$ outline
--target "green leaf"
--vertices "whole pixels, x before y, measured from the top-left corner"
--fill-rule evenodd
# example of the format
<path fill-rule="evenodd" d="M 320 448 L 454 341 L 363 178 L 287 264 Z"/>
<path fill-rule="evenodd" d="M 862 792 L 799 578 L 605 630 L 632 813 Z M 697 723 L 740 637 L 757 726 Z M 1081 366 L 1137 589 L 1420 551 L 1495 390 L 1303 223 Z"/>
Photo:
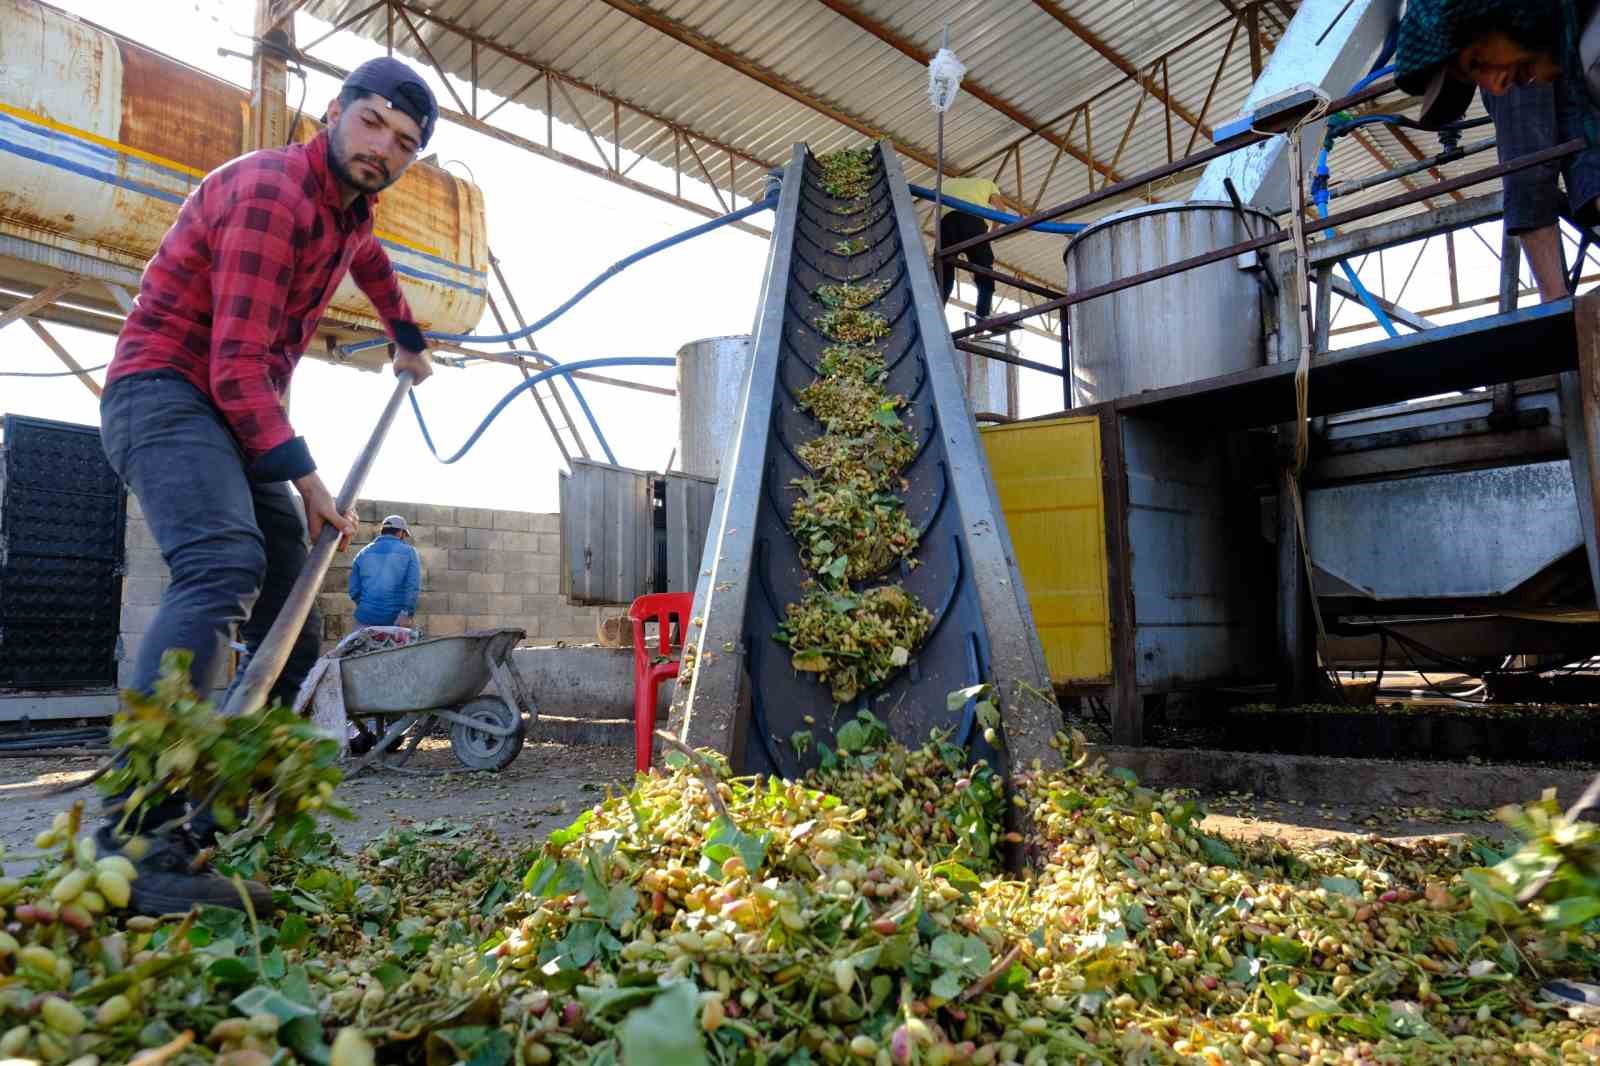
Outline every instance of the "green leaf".
<path fill-rule="evenodd" d="M 258 979 L 254 967 L 235 957 L 225 957 L 217 959 L 207 967 L 206 974 L 212 981 L 221 986 L 239 988 L 247 988 Z"/>
<path fill-rule="evenodd" d="M 754 877 L 762 866 L 771 837 L 770 832 L 755 836 L 745 833 L 719 815 L 712 823 L 703 852 L 703 859 L 710 863 L 719 877 L 727 859 L 736 854 L 742 859 L 749 874 Z"/>
<path fill-rule="evenodd" d="M 1542 921 L 1547 927 L 1559 930 L 1581 925 L 1600 915 L 1600 899 L 1592 897 L 1572 897 L 1547 905 L 1542 910 Z"/>
<path fill-rule="evenodd" d="M 1262 938 L 1262 947 L 1264 951 L 1278 961 L 1288 965 L 1299 965 L 1309 957 L 1309 949 L 1298 941 L 1279 935 L 1270 935 Z"/>
<path fill-rule="evenodd" d="M 929 873 L 932 878 L 943 877 L 955 888 L 963 892 L 969 892 L 980 887 L 981 881 L 977 874 L 961 863 L 953 859 L 948 859 L 933 866 Z"/>
<path fill-rule="evenodd" d="M 830 562 L 824 566 L 822 572 L 835 580 L 842 580 L 846 575 L 849 564 L 849 557 L 845 555 L 839 555 L 832 558 Z"/>
<path fill-rule="evenodd" d="M 1357 899 L 1361 899 L 1363 895 L 1361 883 L 1349 877 L 1324 877 L 1320 883 L 1321 887 L 1329 893 L 1341 895 Z"/>
<path fill-rule="evenodd" d="M 301 915 L 291 913 L 281 922 L 277 936 L 277 943 L 282 947 L 291 949 L 302 946 L 310 937 L 310 926 Z"/>
<path fill-rule="evenodd" d="M 1511 884 L 1494 870 L 1482 867 L 1475 867 L 1463 871 L 1462 878 L 1469 887 L 1474 910 L 1486 919 L 1501 923 L 1514 923 L 1523 916 L 1523 911 L 1516 901 Z"/>
<path fill-rule="evenodd" d="M 962 709 L 967 702 L 981 697 L 989 687 L 986 683 L 955 690 L 947 694 L 947 711 L 954 712 Z"/>
<path fill-rule="evenodd" d="M 867 728 L 856 720 L 851 720 L 840 727 L 836 733 L 836 742 L 840 753 L 854 753 L 864 750 L 867 740 Z"/>
<path fill-rule="evenodd" d="M 317 1018 L 317 1011 L 295 1002 L 276 990 L 263 985 L 257 985 L 234 998 L 230 1004 L 243 1015 L 250 1016 L 265 1012 L 275 1015 L 282 1024 L 300 1018 Z"/>
<path fill-rule="evenodd" d="M 1139 999 L 1145 1002 L 1150 1002 L 1156 999 L 1159 993 L 1159 989 L 1155 978 L 1146 972 L 1137 976 L 1134 981 L 1134 990 Z"/>
<path fill-rule="evenodd" d="M 1264 989 L 1279 1018 L 1285 1017 L 1299 998 L 1299 993 L 1285 982 L 1270 982 Z"/>
<path fill-rule="evenodd" d="M 891 407 L 884 406 L 873 412 L 873 420 L 880 425 L 890 429 L 899 427 L 902 423 L 900 418 Z"/>
<path fill-rule="evenodd" d="M 1259 960 L 1243 956 L 1237 956 L 1229 974 L 1228 979 L 1239 983 L 1248 988 L 1255 980 L 1261 965 Z"/>
<path fill-rule="evenodd" d="M 962 974 L 974 977 L 981 976 L 989 970 L 992 964 L 991 954 L 985 942 L 977 936 L 963 936 L 952 933 L 944 933 L 934 939 L 930 953 L 935 963 L 947 970 L 954 970 Z"/>
<path fill-rule="evenodd" d="M 586 810 L 568 827 L 554 831 L 549 835 L 547 843 L 550 848 L 563 848 L 579 839 L 586 829 L 593 815 L 593 810 Z"/>
<path fill-rule="evenodd" d="M 1122 767 L 1114 767 L 1109 772 L 1111 776 L 1125 782 L 1130 785 L 1135 786 L 1138 784 L 1138 777 L 1132 770 Z"/>
<path fill-rule="evenodd" d="M 385 961 L 371 971 L 372 975 L 377 978 L 386 991 L 392 992 L 408 979 L 408 972 L 392 961 Z"/>
<path fill-rule="evenodd" d="M 1126 926 L 1129 931 L 1136 934 L 1143 930 L 1148 923 L 1148 915 L 1141 904 L 1135 903 L 1123 911 L 1123 919 Z"/>
<path fill-rule="evenodd" d="M 1197 834 L 1202 853 L 1209 863 L 1231 869 L 1240 869 L 1242 864 L 1235 852 L 1222 841 L 1207 834 Z"/>
<path fill-rule="evenodd" d="M 295 1052 L 302 1061 L 318 1066 L 328 1066 L 331 1060 L 331 1050 L 325 1041 L 319 1019 L 314 1015 L 309 1017 L 295 1018 L 282 1024 L 277 1035 L 279 1042 Z"/>
<path fill-rule="evenodd" d="M 467 1026 L 433 1031 L 428 1035 L 428 1061 L 451 1061 L 462 1066 L 504 1066 L 512 1060 L 514 1049 L 510 1035 L 498 1027 L 480 1026 Z"/>
<path fill-rule="evenodd" d="M 945 970 L 932 983 L 930 990 L 931 994 L 947 1001 L 954 1001 L 960 994 L 965 986 L 954 971 Z"/>
<path fill-rule="evenodd" d="M 676 982 L 664 988 L 651 1004 L 633 1010 L 620 1024 L 617 1031 L 623 1059 L 630 1064 L 650 1064 L 654 1066 L 710 1066 L 702 1041 L 699 1020 L 698 999 L 694 986 L 687 982 Z"/>
<path fill-rule="evenodd" d="M 661 990 L 660 986 L 652 985 L 647 986 L 600 988 L 580 985 L 576 990 L 577 997 L 589 1017 L 600 1017 L 612 1012 L 627 1010 L 654 999 Z"/>

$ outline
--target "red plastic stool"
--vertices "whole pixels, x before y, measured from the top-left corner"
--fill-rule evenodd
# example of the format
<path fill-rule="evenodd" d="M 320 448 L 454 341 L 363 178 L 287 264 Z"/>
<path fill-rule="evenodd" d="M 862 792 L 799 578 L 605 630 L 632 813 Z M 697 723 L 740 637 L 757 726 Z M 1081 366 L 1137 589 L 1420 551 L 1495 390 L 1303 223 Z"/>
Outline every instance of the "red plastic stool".
<path fill-rule="evenodd" d="M 658 688 L 663 681 L 676 678 L 679 673 L 682 643 L 689 622 L 693 601 L 693 593 L 659 593 L 644 595 L 634 600 L 627 613 L 633 629 L 634 677 L 633 681 L 636 753 L 636 771 L 649 771 L 653 748 Z M 651 650 L 646 646 L 645 625 L 649 622 L 657 623 L 657 655 L 667 661 L 652 662 Z M 673 640 L 673 619 L 676 619 L 676 644 Z"/>

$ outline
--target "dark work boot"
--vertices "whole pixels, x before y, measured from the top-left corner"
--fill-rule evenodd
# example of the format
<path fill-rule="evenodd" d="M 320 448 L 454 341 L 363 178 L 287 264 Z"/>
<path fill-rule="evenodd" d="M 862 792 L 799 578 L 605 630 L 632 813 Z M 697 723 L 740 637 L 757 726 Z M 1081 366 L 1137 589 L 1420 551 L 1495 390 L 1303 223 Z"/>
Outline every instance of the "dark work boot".
<path fill-rule="evenodd" d="M 112 826 L 102 826 L 96 833 L 96 842 L 101 854 L 123 854 L 133 862 L 136 872 L 128 908 L 131 913 L 153 916 L 186 912 L 198 905 L 244 910 L 244 902 L 234 881 L 217 873 L 202 862 L 198 870 L 190 870 L 202 851 L 184 829 L 172 829 L 159 834 L 128 839 L 119 837 Z M 272 913 L 273 903 L 271 889 L 257 881 L 243 880 L 242 885 L 257 915 L 264 917 Z"/>

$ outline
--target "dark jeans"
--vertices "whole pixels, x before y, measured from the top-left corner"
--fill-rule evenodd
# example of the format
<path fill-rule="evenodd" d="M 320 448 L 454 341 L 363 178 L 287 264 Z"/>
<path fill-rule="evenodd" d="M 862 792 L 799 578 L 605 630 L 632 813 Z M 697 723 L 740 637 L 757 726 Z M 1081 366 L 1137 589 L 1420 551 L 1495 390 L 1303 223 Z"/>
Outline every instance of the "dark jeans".
<path fill-rule="evenodd" d="M 1595 226 L 1600 220 L 1595 204 L 1600 195 L 1600 149 L 1590 147 L 1561 160 L 1511 173 L 1501 179 L 1504 192 L 1504 224 L 1514 235 L 1555 225 L 1561 216 L 1569 215 L 1582 226 Z M 1518 86 L 1500 97 L 1480 92 L 1485 108 L 1493 119 L 1500 161 L 1507 162 L 1585 136 L 1583 107 L 1588 99 L 1586 88 L 1575 100 L 1568 92 L 1565 80 L 1554 84 Z"/>
<path fill-rule="evenodd" d="M 987 222 L 979 217 L 951 209 L 940 222 L 941 245 L 947 247 L 987 233 Z M 976 313 L 979 318 L 987 318 L 991 314 L 995 281 L 991 278 L 978 274 L 974 276 L 977 293 Z M 992 245 L 986 244 L 971 248 L 960 255 L 978 267 L 993 268 L 994 260 Z M 942 299 L 948 304 L 954 285 L 956 269 L 947 264 L 942 271 Z"/>
<path fill-rule="evenodd" d="M 308 555 L 308 536 L 300 508 L 287 483 L 253 484 L 246 475 L 246 460 L 220 414 L 201 392 L 173 372 L 155 371 L 118 380 L 106 389 L 101 405 L 101 436 L 109 463 L 137 498 L 172 578 L 136 655 L 131 688 L 152 691 L 166 649 L 186 649 L 194 653 L 189 673 L 197 691 L 207 697 L 216 686 L 218 670 L 235 626 L 252 653 L 274 621 Z M 269 698 L 289 704 L 318 656 L 323 623 L 314 607 Z M 162 820 L 172 814 L 146 813 Z"/>

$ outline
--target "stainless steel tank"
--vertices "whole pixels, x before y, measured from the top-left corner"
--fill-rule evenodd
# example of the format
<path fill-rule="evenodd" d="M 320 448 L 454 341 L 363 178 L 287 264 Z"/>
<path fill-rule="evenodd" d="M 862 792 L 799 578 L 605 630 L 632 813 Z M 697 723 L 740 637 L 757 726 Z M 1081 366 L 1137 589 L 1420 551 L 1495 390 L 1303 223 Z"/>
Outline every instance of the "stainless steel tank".
<path fill-rule="evenodd" d="M 1072 306 L 1069 311 L 1074 406 L 1080 406 L 1213 377 L 1261 365 L 1264 361 L 1261 293 L 1256 256 L 1224 260 Z M 1276 227 L 1270 215 L 1247 208 L 1251 231 L 1229 203 L 1191 202 L 1151 205 L 1116 214 L 1092 224 L 1070 241 L 1065 255 L 1068 292 L 1095 287 L 1240 242 Z"/>
<path fill-rule="evenodd" d="M 683 472 L 715 479 L 720 476 L 723 454 L 737 428 L 741 405 L 741 393 L 751 354 L 751 338 L 748 334 L 708 338 L 687 343 L 677 353 L 677 390 L 680 412 L 679 443 L 677 468 Z"/>
<path fill-rule="evenodd" d="M 982 356 L 965 350 L 957 349 L 955 353 L 958 372 L 975 414 L 997 414 L 1015 420 L 1018 410 L 1017 397 L 1018 369 L 1015 365 Z M 1017 355 L 1016 350 L 999 340 L 973 338 L 971 342 L 974 346 L 992 350 L 1002 355 Z"/>

